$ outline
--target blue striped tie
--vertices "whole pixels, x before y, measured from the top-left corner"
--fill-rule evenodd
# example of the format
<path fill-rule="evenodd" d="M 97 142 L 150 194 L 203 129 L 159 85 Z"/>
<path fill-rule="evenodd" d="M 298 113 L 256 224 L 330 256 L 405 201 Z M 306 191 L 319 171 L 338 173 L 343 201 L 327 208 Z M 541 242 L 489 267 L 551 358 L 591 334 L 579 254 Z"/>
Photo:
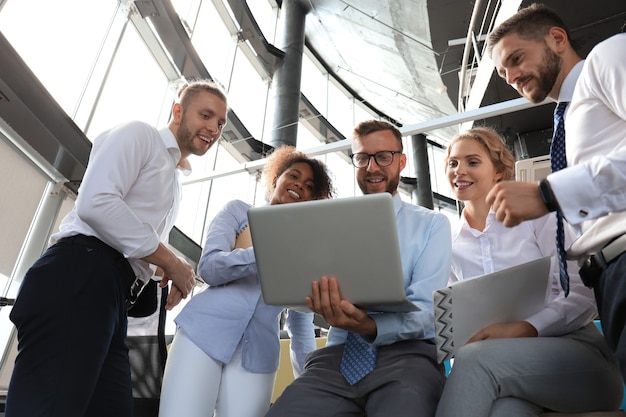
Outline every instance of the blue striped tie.
<path fill-rule="evenodd" d="M 369 373 L 374 370 L 377 357 L 377 351 L 376 347 L 365 342 L 359 335 L 349 332 L 346 341 L 340 367 L 340 371 L 346 380 L 350 385 L 354 385 Z"/>
<path fill-rule="evenodd" d="M 551 170 L 555 172 L 567 167 L 565 148 L 565 143 L 564 112 L 569 102 L 559 102 L 554 113 L 554 132 L 551 144 L 550 152 Z M 557 253 L 559 262 L 560 278 L 560 282 L 566 297 L 569 293 L 569 277 L 567 269 L 566 256 L 566 252 L 564 242 L 564 231 L 563 216 L 561 210 L 557 210 L 557 228 L 556 239 Z"/>

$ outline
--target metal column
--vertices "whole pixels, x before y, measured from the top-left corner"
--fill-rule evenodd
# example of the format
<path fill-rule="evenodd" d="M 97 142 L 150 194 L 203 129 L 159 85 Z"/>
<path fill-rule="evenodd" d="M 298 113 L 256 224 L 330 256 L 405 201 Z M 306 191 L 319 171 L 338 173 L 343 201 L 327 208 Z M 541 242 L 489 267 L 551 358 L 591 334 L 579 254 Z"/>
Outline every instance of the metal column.
<path fill-rule="evenodd" d="M 302 69 L 302 56 L 304 47 L 306 14 L 310 10 L 298 0 L 283 0 L 282 5 L 282 18 L 283 32 L 282 49 L 285 53 L 284 59 L 274 74 L 273 78 L 274 98 L 274 118 L 272 128 L 272 135 L 270 143 L 274 148 L 283 145 L 296 145 L 299 114 L 301 77 Z"/>
<path fill-rule="evenodd" d="M 427 142 L 426 135 L 422 134 L 411 135 L 411 140 L 413 151 L 413 158 L 415 171 L 417 179 L 417 186 L 415 192 L 414 190 L 416 200 L 418 205 L 428 208 L 433 209 L 434 205 L 429 170 L 429 166 L 427 148 Z"/>

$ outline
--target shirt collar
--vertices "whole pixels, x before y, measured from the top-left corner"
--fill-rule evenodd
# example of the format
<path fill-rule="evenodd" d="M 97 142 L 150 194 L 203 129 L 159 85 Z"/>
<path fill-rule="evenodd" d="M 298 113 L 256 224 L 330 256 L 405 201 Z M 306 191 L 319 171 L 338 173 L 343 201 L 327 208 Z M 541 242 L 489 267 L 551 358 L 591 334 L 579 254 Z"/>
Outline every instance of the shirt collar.
<path fill-rule="evenodd" d="M 190 163 L 187 157 L 181 161 L 182 154 L 179 148 L 178 143 L 172 131 L 168 127 L 164 127 L 158 131 L 164 144 L 171 156 L 178 169 L 186 176 L 190 175 L 192 171 Z"/>
<path fill-rule="evenodd" d="M 579 76 L 583 68 L 584 60 L 581 60 L 572 68 L 565 78 L 561 86 L 559 93 L 558 102 L 571 102 L 576 84 Z"/>
<path fill-rule="evenodd" d="M 399 212 L 402 205 L 402 200 L 399 192 L 396 192 L 393 196 L 392 194 L 392 199 L 394 207 L 394 211 L 397 216 Z"/>
<path fill-rule="evenodd" d="M 460 225 L 453 234 L 452 238 L 454 240 L 463 232 L 470 233 L 475 236 L 480 235 L 486 232 L 496 220 L 495 217 L 495 212 L 491 209 L 490 209 L 486 219 L 485 227 L 484 231 L 478 231 L 471 228 L 465 216 L 464 209 L 461 214 L 460 219 Z"/>

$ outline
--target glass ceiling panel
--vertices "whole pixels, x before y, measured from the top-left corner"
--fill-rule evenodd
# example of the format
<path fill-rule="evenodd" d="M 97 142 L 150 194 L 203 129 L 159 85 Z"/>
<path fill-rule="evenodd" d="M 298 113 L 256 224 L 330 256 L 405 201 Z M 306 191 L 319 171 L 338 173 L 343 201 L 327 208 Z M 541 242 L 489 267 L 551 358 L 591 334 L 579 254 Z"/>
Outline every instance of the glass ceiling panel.
<path fill-rule="evenodd" d="M 91 70 L 118 6 L 118 0 L 85 1 L 81 0 L 7 0 L 0 14 L 0 26 L 2 32 L 30 68 L 67 114 L 72 115 L 90 75 Z"/>

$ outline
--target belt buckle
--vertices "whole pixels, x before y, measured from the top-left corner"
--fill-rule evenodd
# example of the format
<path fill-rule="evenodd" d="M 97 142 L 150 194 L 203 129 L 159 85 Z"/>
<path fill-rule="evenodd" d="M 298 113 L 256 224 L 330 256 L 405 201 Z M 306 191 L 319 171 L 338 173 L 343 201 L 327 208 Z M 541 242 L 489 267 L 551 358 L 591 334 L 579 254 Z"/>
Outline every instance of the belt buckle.
<path fill-rule="evenodd" d="M 145 287 L 147 283 L 138 278 L 137 276 L 130 286 L 128 299 L 129 305 L 134 305 L 137 300 L 139 296 Z"/>

